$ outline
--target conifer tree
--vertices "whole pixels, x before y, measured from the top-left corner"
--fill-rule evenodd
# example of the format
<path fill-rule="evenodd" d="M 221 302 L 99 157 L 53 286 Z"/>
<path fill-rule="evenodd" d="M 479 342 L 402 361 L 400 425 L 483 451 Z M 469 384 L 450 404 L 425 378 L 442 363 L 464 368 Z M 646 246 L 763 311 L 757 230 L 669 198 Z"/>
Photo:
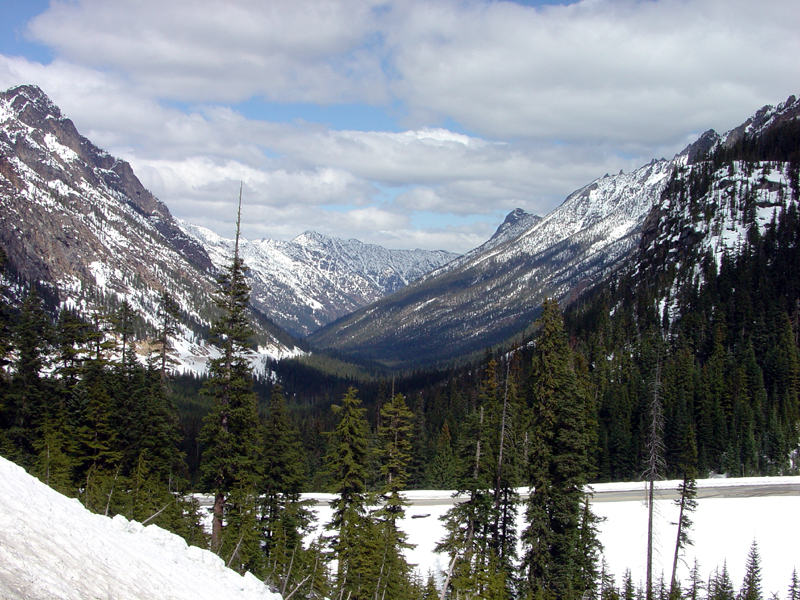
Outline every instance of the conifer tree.
<path fill-rule="evenodd" d="M 697 453 L 693 428 L 689 425 L 685 434 L 684 451 L 681 458 L 681 467 L 683 471 L 683 479 L 678 488 L 679 497 L 674 500 L 679 509 L 678 527 L 670 586 L 670 598 L 677 597 L 677 568 L 680 552 L 693 543 L 689 535 L 689 531 L 693 524 L 689 515 L 696 510 L 697 504 L 696 498 L 697 492 L 697 486 L 696 482 L 697 472 L 696 466 L 697 460 Z"/>
<path fill-rule="evenodd" d="M 263 475 L 259 484 L 261 528 L 268 569 L 272 580 L 280 583 L 281 592 L 297 581 L 292 573 L 297 574 L 303 558 L 296 555 L 303 552 L 302 539 L 312 520 L 312 514 L 301 502 L 300 495 L 305 481 L 306 461 L 298 433 L 290 425 L 285 405 L 285 398 L 280 385 L 275 385 L 272 390 L 264 432 L 261 462 Z"/>
<path fill-rule="evenodd" d="M 527 527 L 523 534 L 524 564 L 529 592 L 535 596 L 564 598 L 583 594 L 578 581 L 577 554 L 584 487 L 592 473 L 591 454 L 596 440 L 589 408 L 590 402 L 576 372 L 572 352 L 568 345 L 558 304 L 552 299 L 544 303 L 531 374 L 532 384 L 532 412 L 531 439 L 528 466 L 528 482 L 532 490 L 526 511 Z"/>
<path fill-rule="evenodd" d="M 42 301 L 35 287 L 31 288 L 23 301 L 18 322 L 15 327 L 13 340 L 16 356 L 5 408 L 6 436 L 11 443 L 10 456 L 19 463 L 29 467 L 30 458 L 34 453 L 34 445 L 45 406 L 45 393 L 42 372 L 46 365 L 50 328 Z"/>
<path fill-rule="evenodd" d="M 159 323 L 156 341 L 158 343 L 160 362 L 160 373 L 163 380 L 167 377 L 167 368 L 175 364 L 175 360 L 168 355 L 172 349 L 172 338 L 177 334 L 180 315 L 180 309 L 178 303 L 169 292 L 163 291 L 160 296 L 157 313 L 158 325 Z M 247 291 L 249 300 L 249 288 Z M 245 309 L 247 304 L 245 300 Z"/>
<path fill-rule="evenodd" d="M 796 567 L 793 571 L 791 580 L 790 585 L 788 591 L 787 600 L 800 600 L 800 578 L 798 578 Z"/>
<path fill-rule="evenodd" d="M 369 454 L 368 438 L 369 428 L 355 388 L 350 387 L 339 405 L 333 405 L 332 409 L 338 420 L 336 428 L 330 433 L 329 448 L 326 460 L 326 470 L 330 481 L 329 491 L 337 496 L 331 503 L 333 511 L 331 522 L 326 525 L 327 530 L 335 532 L 330 542 L 338 563 L 336 582 L 339 596 L 346 597 L 360 592 L 358 565 L 363 543 L 374 539 L 371 520 L 366 516 L 366 483 Z"/>
<path fill-rule="evenodd" d="M 412 428 L 413 414 L 408 407 L 402 394 L 396 393 L 392 399 L 384 404 L 380 412 L 380 424 L 378 428 L 379 446 L 377 450 L 384 479 L 381 494 L 384 504 L 375 515 L 380 544 L 379 550 L 376 556 L 380 556 L 380 566 L 375 587 L 375 597 L 403 597 L 410 593 L 412 585 L 409 577 L 411 570 L 402 552 L 404 548 L 410 547 L 407 543 L 407 535 L 397 526 L 397 520 L 402 519 L 405 513 L 404 508 L 407 504 L 400 493 L 406 487 L 411 456 L 411 448 L 410 437 Z"/>
<path fill-rule="evenodd" d="M 722 571 L 717 571 L 711 580 L 708 591 L 708 600 L 735 600 L 736 596 L 727 568 L 726 560 L 723 564 Z"/>
<path fill-rule="evenodd" d="M 235 247 L 232 261 L 218 277 L 215 301 L 220 313 L 211 330 L 211 335 L 220 350 L 220 356 L 209 361 L 209 375 L 201 393 L 213 401 L 212 409 L 204 419 L 200 437 L 204 447 L 202 468 L 204 484 L 214 495 L 212 530 L 212 550 L 220 552 L 223 541 L 223 527 L 226 502 L 235 489 L 241 498 L 253 492 L 257 478 L 258 438 L 258 410 L 247 354 L 251 332 L 247 312 L 250 290 L 246 280 L 247 269 L 239 255 L 239 238 L 241 214 L 241 188 Z M 247 501 L 240 499 L 238 507 L 244 511 L 250 510 Z M 227 545 L 232 552 L 236 547 Z"/>
<path fill-rule="evenodd" d="M 742 586 L 739 595 L 739 600 L 762 600 L 763 596 L 761 586 L 761 568 L 760 557 L 756 541 L 753 540 L 749 551 L 745 569 L 745 574 Z"/>
<path fill-rule="evenodd" d="M 436 453 L 428 468 L 426 479 L 426 485 L 427 489 L 448 490 L 454 490 L 458 486 L 461 467 L 459 458 L 453 447 L 449 424 L 445 421 L 436 442 Z"/>

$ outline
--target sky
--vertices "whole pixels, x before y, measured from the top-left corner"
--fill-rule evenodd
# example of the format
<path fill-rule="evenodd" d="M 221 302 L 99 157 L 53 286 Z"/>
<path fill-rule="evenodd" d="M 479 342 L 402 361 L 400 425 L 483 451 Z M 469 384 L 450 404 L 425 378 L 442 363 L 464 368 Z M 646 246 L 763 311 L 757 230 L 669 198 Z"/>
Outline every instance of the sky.
<path fill-rule="evenodd" d="M 166 203 L 175 216 L 232 238 L 240 181 L 243 186 L 243 235 L 247 238 L 290 239 L 306 230 L 398 248 L 443 249 L 463 253 L 488 239 L 507 213 L 518 207 L 544 216 L 571 192 L 608 173 L 633 170 L 654 158 L 671 157 L 709 128 L 727 132 L 766 104 L 777 104 L 800 92 L 800 4 L 794 0 L 589 0 L 562 3 L 483 0 L 113 0 L 1 0 L 0 5 L 0 90 L 28 82 L 40 86 L 90 141 L 131 163 L 143 184 Z"/>

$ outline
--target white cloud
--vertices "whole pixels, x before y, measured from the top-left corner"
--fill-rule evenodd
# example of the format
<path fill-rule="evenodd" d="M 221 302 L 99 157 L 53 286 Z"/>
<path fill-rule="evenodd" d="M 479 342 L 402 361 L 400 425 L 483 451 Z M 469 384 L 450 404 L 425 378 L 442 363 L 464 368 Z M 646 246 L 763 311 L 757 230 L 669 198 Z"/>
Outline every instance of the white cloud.
<path fill-rule="evenodd" d="M 0 87 L 31 82 L 41 86 L 91 141 L 131 161 L 142 180 L 180 216 L 229 235 L 234 220 L 225 198 L 235 199 L 240 179 L 246 184 L 245 200 L 258 215 L 250 227 L 257 236 L 290 237 L 306 229 L 386 243 L 464 249 L 492 234 L 498 214 L 518 206 L 543 215 L 575 189 L 608 172 L 633 169 L 654 157 L 671 156 L 709 126 L 721 131 L 739 124 L 764 103 L 776 103 L 800 89 L 800 4 L 776 0 L 587 0 L 567 6 L 527 7 L 510 2 L 474 0 L 321 0 L 317 2 L 238 0 L 57 0 L 29 25 L 29 36 L 52 48 L 58 57 L 50 64 L 0 56 Z M 290 124 L 249 119 L 223 103 L 255 99 L 286 102 L 371 104 L 401 115 L 406 132 L 344 130 L 300 121 Z M 460 224 L 472 214 L 473 224 Z"/>
<path fill-rule="evenodd" d="M 375 31 L 374 3 L 367 0 L 296 2 L 289 0 L 254 1 L 188 0 L 82 0 L 78 2 L 55 2 L 48 11 L 32 21 L 29 28 L 32 37 L 54 48 L 67 59 L 96 67 L 120 70 L 153 95 L 180 100 L 226 102 L 242 100 L 257 95 L 278 101 L 335 102 L 354 98 L 385 99 L 379 57 L 365 48 Z"/>

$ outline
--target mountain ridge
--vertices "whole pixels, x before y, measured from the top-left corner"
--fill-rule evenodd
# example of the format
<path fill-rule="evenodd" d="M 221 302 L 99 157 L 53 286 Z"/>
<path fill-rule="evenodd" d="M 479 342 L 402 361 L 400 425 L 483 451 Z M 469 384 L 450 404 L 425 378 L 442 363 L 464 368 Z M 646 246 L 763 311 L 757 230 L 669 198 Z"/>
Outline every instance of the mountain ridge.
<path fill-rule="evenodd" d="M 777 107 L 764 107 L 742 125 L 721 136 L 711 129 L 670 160 L 654 160 L 630 173 L 603 176 L 570 194 L 560 206 L 541 219 L 532 220 L 528 227 L 507 237 L 499 236 L 428 275 L 416 283 L 310 335 L 311 347 L 331 348 L 362 359 L 381 360 L 390 366 L 409 367 L 446 361 L 524 336 L 537 317 L 543 299 L 554 296 L 564 306 L 607 278 L 635 256 L 640 245 L 641 233 L 653 206 L 657 206 L 674 170 L 698 162 L 720 144 L 732 144 L 743 135 L 754 135 L 783 119 L 793 118 L 798 104 L 793 96 Z M 522 215 L 514 210 L 507 219 L 512 223 Z"/>

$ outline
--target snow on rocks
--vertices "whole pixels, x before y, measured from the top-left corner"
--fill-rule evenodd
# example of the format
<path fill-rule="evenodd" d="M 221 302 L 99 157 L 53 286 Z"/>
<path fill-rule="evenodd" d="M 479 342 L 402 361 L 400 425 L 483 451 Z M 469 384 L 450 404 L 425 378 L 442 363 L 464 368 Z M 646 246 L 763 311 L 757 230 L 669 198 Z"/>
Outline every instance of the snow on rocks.
<path fill-rule="evenodd" d="M 82 600 L 86 599 L 113 600 L 280 600 L 280 596 L 272 593 L 255 577 L 248 573 L 243 577 L 226 567 L 221 559 L 209 551 L 187 545 L 184 540 L 155 525 L 145 526 L 117 515 L 113 519 L 90 513 L 76 500 L 67 498 L 27 474 L 23 469 L 0 457 L 0 493 L 4 499 L 0 509 L 0 598 L 7 600 Z"/>

